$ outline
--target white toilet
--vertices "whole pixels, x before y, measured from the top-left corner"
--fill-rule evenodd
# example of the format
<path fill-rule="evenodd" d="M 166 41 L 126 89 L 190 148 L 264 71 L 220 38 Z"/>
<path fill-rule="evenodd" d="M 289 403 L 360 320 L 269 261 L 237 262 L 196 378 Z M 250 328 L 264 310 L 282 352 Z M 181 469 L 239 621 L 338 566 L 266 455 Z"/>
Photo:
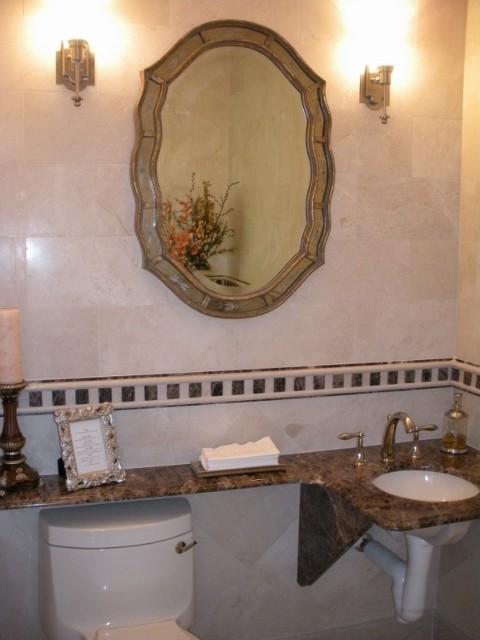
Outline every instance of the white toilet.
<path fill-rule="evenodd" d="M 42 629 L 50 640 L 193 640 L 197 637 L 186 630 L 193 620 L 194 593 L 193 566 L 193 539 L 190 506 L 185 498 L 164 498 L 157 499 L 44 509 L 39 513 L 40 565 L 39 599 Z"/>

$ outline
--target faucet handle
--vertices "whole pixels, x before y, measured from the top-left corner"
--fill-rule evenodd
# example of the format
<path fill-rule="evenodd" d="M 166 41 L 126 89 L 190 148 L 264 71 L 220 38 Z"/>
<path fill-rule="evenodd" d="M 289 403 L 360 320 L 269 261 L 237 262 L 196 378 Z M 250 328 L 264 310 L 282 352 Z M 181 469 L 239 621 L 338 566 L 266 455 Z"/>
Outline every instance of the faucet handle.
<path fill-rule="evenodd" d="M 412 459 L 418 459 L 422 457 L 420 450 L 419 441 L 419 435 L 420 431 L 433 431 L 439 428 L 438 426 L 433 424 L 429 424 L 421 426 L 416 426 L 411 433 L 413 434 L 413 442 L 412 447 L 409 453 Z"/>
<path fill-rule="evenodd" d="M 363 447 L 363 439 L 366 434 L 364 431 L 360 431 L 352 433 L 345 432 L 338 435 L 338 439 L 347 440 L 357 438 L 357 446 L 354 457 L 354 466 L 356 467 L 365 465 L 367 462 Z"/>

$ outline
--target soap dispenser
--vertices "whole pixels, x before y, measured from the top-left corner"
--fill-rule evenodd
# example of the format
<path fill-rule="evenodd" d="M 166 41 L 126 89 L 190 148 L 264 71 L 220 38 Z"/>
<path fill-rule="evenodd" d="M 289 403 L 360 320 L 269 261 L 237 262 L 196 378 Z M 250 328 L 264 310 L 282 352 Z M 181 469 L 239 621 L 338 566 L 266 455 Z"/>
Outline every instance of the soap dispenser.
<path fill-rule="evenodd" d="M 443 452 L 451 454 L 463 454 L 467 453 L 466 441 L 467 437 L 467 433 L 468 415 L 462 410 L 461 405 L 462 393 L 454 393 L 454 404 L 450 410 L 445 413 L 441 449 Z"/>

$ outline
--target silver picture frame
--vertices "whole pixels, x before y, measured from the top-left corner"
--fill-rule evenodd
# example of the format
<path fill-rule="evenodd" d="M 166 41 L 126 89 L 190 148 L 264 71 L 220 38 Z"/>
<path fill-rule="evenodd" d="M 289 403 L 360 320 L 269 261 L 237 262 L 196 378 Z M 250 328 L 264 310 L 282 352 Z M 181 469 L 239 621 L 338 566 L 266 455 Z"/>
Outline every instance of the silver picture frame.
<path fill-rule="evenodd" d="M 84 407 L 59 410 L 54 411 L 54 419 L 57 425 L 62 459 L 65 470 L 67 491 L 72 491 L 117 482 L 123 482 L 126 477 L 126 473 L 122 466 L 116 438 L 116 432 L 112 416 L 113 408 L 111 403 L 103 403 L 96 405 L 89 405 Z"/>

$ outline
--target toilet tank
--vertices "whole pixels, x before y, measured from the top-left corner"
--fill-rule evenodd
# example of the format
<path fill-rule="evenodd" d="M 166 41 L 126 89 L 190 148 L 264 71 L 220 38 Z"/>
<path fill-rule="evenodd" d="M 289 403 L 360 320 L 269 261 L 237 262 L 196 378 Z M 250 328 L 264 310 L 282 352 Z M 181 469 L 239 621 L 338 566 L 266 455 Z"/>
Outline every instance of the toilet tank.
<path fill-rule="evenodd" d="M 126 626 L 174 619 L 187 628 L 193 621 L 193 550 L 178 554 L 175 548 L 180 541 L 188 545 L 193 542 L 190 506 L 185 498 L 156 499 L 44 509 L 39 513 L 40 573 L 40 612 L 42 627 L 50 640 L 81 640 L 97 629 L 110 626 Z"/>

